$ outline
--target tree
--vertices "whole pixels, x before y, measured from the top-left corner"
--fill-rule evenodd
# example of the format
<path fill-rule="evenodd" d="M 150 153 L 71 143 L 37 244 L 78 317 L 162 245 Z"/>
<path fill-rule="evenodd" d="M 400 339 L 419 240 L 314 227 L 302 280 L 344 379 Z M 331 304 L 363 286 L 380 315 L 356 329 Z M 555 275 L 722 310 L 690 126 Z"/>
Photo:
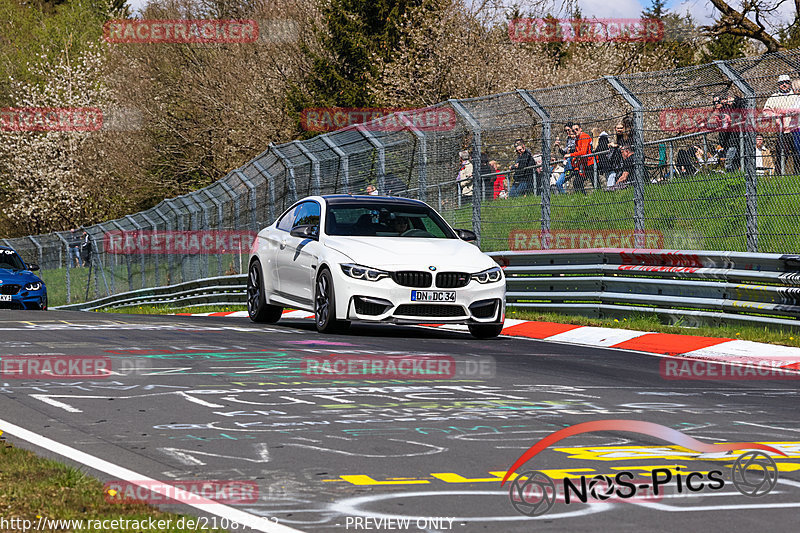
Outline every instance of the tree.
<path fill-rule="evenodd" d="M 705 44 L 704 50 L 699 61 L 701 63 L 708 63 L 717 60 L 728 60 L 745 56 L 745 37 L 729 34 L 722 34 L 717 38 L 708 40 Z"/>
<path fill-rule="evenodd" d="M 713 5 L 719 12 L 719 16 L 713 24 L 702 28 L 710 37 L 719 37 L 726 34 L 754 40 L 766 46 L 768 53 L 786 49 L 785 44 L 777 37 L 781 23 L 775 23 L 776 14 L 780 6 L 784 4 L 786 0 L 742 0 L 740 9 L 733 8 L 732 2 L 722 0 L 710 0 Z M 793 18 L 796 22 L 800 13 L 800 0 L 793 0 L 794 14 Z"/>
<path fill-rule="evenodd" d="M 401 37 L 401 28 L 405 17 L 423 5 L 423 0 L 327 0 L 322 9 L 322 24 L 317 30 L 318 47 L 303 46 L 303 52 L 311 62 L 311 69 L 306 80 L 291 90 L 290 102 L 296 113 L 307 107 L 328 106 L 367 107 L 376 104 L 369 89 L 370 81 L 379 75 L 375 57 L 386 59 L 390 57 Z"/>
<path fill-rule="evenodd" d="M 667 14 L 666 5 L 666 0 L 651 0 L 651 3 L 649 7 L 643 10 L 641 14 L 642 18 L 655 19 L 663 20 Z"/>

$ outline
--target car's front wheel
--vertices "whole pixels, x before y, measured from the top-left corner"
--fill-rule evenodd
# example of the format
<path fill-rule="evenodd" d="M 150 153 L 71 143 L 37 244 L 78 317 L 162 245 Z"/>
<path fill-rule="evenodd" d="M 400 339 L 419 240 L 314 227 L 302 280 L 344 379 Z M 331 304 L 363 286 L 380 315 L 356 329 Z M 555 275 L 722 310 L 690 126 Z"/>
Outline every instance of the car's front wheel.
<path fill-rule="evenodd" d="M 270 305 L 266 303 L 263 287 L 263 272 L 261 266 L 260 261 L 256 260 L 250 265 L 247 282 L 247 305 L 248 315 L 251 321 L 259 323 L 275 323 L 279 321 L 282 315 L 283 308 L 279 306 Z"/>
<path fill-rule="evenodd" d="M 468 326 L 471 334 L 478 339 L 485 339 L 497 337 L 502 331 L 504 325 L 501 323 L 499 324 L 471 324 Z"/>
<path fill-rule="evenodd" d="M 335 294 L 332 276 L 329 270 L 326 268 L 320 271 L 316 280 L 314 301 L 315 321 L 317 330 L 322 333 L 330 333 L 345 330 L 350 325 L 349 321 L 336 320 L 335 303 Z"/>

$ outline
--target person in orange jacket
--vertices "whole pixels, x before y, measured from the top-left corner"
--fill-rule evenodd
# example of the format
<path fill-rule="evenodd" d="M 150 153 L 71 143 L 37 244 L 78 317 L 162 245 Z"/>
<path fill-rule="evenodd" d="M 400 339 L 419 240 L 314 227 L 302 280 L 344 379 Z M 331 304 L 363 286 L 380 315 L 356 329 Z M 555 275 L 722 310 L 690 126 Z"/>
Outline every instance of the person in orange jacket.
<path fill-rule="evenodd" d="M 590 155 L 592 152 L 592 137 L 587 133 L 583 131 L 581 125 L 575 121 L 572 127 L 576 137 L 576 150 L 568 156 L 573 158 L 574 166 L 579 170 L 579 174 L 576 178 L 573 184 L 574 189 L 586 194 L 584 185 L 593 170 L 594 161 L 595 157 Z"/>

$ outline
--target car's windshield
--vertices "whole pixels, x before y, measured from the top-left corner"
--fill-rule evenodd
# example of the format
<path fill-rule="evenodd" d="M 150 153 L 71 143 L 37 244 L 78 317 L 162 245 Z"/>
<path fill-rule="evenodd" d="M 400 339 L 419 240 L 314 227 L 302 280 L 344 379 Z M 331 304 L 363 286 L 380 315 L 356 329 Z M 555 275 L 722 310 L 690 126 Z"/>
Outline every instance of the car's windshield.
<path fill-rule="evenodd" d="M 16 270 L 21 270 L 25 269 L 25 265 L 16 253 L 12 250 L 0 249 L 0 268 Z"/>
<path fill-rule="evenodd" d="M 327 211 L 325 233 L 334 236 L 365 236 L 388 237 L 436 238 L 456 239 L 457 237 L 438 214 L 427 206 L 407 204 L 380 202 L 371 203 L 361 202 L 328 204 Z"/>

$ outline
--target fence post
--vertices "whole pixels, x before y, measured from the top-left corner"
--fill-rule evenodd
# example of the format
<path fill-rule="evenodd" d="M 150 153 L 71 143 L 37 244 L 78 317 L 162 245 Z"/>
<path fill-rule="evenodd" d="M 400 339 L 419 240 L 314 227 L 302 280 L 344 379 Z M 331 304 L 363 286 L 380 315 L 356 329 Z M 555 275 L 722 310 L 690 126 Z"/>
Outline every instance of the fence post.
<path fill-rule="evenodd" d="M 131 266 L 130 254 L 124 252 L 127 272 L 128 288 L 129 292 L 133 290 L 133 280 Z M 109 222 L 118 228 L 118 230 L 124 235 L 126 231 L 115 219 Z"/>
<path fill-rule="evenodd" d="M 160 286 L 160 272 L 159 274 L 160 261 L 159 256 L 160 254 L 151 250 L 151 254 L 154 260 L 154 286 L 156 287 Z M 146 215 L 146 210 L 139 213 L 145 221 L 151 227 L 153 232 L 157 231 L 156 225 L 150 217 Z"/>
<path fill-rule="evenodd" d="M 176 225 L 176 231 L 185 231 L 186 229 L 181 210 L 175 206 L 174 201 L 176 199 L 168 199 L 163 202 L 175 213 Z M 180 260 L 181 282 L 189 281 L 186 275 L 186 254 L 180 254 Z"/>
<path fill-rule="evenodd" d="M 635 247 L 640 248 L 644 246 L 645 239 L 644 200 L 645 163 L 644 150 L 644 120 L 642 104 L 635 95 L 614 76 L 603 76 L 607 81 L 625 100 L 632 107 L 634 119 L 633 133 L 634 149 L 634 170 L 633 174 L 634 182 L 634 233 Z"/>
<path fill-rule="evenodd" d="M 337 145 L 329 138 L 328 134 L 323 134 L 319 136 L 325 143 L 340 159 L 340 166 L 342 173 L 342 178 L 343 192 L 348 195 L 349 191 L 349 156 Z"/>
<path fill-rule="evenodd" d="M 250 207 L 250 215 L 251 229 L 254 231 L 258 231 L 257 224 L 257 206 L 256 187 L 250 179 L 238 168 L 231 172 L 236 175 L 243 184 L 248 188 L 248 192 Z M 294 180 L 292 174 L 292 183 Z"/>
<path fill-rule="evenodd" d="M 140 272 L 141 276 L 142 288 L 146 288 L 145 271 L 145 265 L 144 252 L 140 247 L 139 251 L 140 259 Z M 125 215 L 124 219 L 125 218 L 136 228 L 137 232 L 137 236 L 141 233 L 142 227 L 135 221 L 131 215 Z"/>
<path fill-rule="evenodd" d="M 718 60 L 713 62 L 725 77 L 729 79 L 744 96 L 745 106 L 744 114 L 746 119 L 741 127 L 740 145 L 743 149 L 739 157 L 743 157 L 744 163 L 746 193 L 746 240 L 747 252 L 758 253 L 757 176 L 755 165 L 755 126 L 754 128 L 756 94 L 752 87 L 734 70 L 727 63 Z"/>
<path fill-rule="evenodd" d="M 550 178 L 552 169 L 550 165 L 551 147 L 551 136 L 552 122 L 549 113 L 525 90 L 517 89 L 519 95 L 528 106 L 537 114 L 541 121 L 542 125 L 542 166 L 541 189 L 542 193 L 541 198 L 541 224 L 542 236 L 541 240 L 542 248 L 546 249 L 550 247 L 551 202 Z"/>
<path fill-rule="evenodd" d="M 481 242 L 481 202 L 483 183 L 481 172 L 481 129 L 480 125 L 468 110 L 456 99 L 449 99 L 448 101 L 454 109 L 469 125 L 473 134 L 473 188 L 472 203 L 473 211 L 472 216 L 473 230 L 477 237 L 476 245 L 480 246 Z M 461 197 L 460 190 L 457 197 Z"/>
<path fill-rule="evenodd" d="M 398 112 L 398 115 L 408 128 L 416 137 L 419 141 L 419 161 L 418 165 L 419 169 L 418 174 L 418 199 L 422 201 L 426 201 L 427 193 L 427 141 L 425 133 L 421 130 L 415 127 L 410 119 L 405 114 L 405 112 Z"/>
<path fill-rule="evenodd" d="M 166 255 L 167 266 L 165 284 L 169 285 L 173 284 L 172 276 L 173 264 L 173 256 L 170 250 L 167 250 Z M 165 202 L 162 202 L 153 208 L 153 212 L 164 222 L 165 231 L 169 233 L 171 230 L 172 225 L 168 217 L 163 214 L 160 210 L 160 206 Z M 112 275 L 112 280 L 114 279 Z"/>
<path fill-rule="evenodd" d="M 297 141 L 292 141 L 306 158 L 310 161 L 312 168 L 313 181 L 312 190 L 312 195 L 320 195 L 321 181 L 320 166 L 319 159 L 309 150 L 305 147 L 303 142 Z"/>
<path fill-rule="evenodd" d="M 286 169 L 289 177 L 288 186 L 290 204 L 297 202 L 298 198 L 297 196 L 296 181 L 294 169 L 294 165 L 289 158 L 284 156 L 274 143 L 270 143 L 270 148 L 281 161 L 283 165 Z"/>
<path fill-rule="evenodd" d="M 378 152 L 378 165 L 377 188 L 379 195 L 387 195 L 385 180 L 385 149 L 383 144 L 362 124 L 357 124 L 355 127 Z M 393 191 L 388 191 L 390 195 Z"/>
<path fill-rule="evenodd" d="M 275 212 L 275 182 L 273 177 L 261 164 L 258 160 L 253 160 L 253 166 L 257 169 L 259 173 L 263 175 L 268 183 L 268 194 L 269 198 L 268 215 L 269 219 L 266 224 L 270 224 L 275 221 L 276 217 Z"/>
<path fill-rule="evenodd" d="M 66 292 L 67 304 L 71 303 L 71 282 L 70 280 L 72 263 L 72 259 L 70 255 L 70 243 L 60 233 L 56 232 L 56 234 L 63 243 L 65 247 L 67 254 L 67 259 L 65 276 L 66 286 Z M 7 242 L 4 238 L 4 242 L 8 245 L 8 240 Z"/>
<path fill-rule="evenodd" d="M 32 242 L 37 249 L 37 261 L 40 266 L 43 264 L 43 253 L 41 244 L 32 236 L 28 236 L 27 238 Z"/>
<path fill-rule="evenodd" d="M 226 193 L 230 199 L 233 204 L 232 209 L 233 207 L 234 220 L 232 229 L 240 230 L 239 201 L 239 196 L 235 192 L 230 185 L 223 181 L 220 181 L 219 183 Z M 234 259 L 231 260 L 233 261 L 232 266 L 235 267 L 238 262 Z"/>
<path fill-rule="evenodd" d="M 211 195 L 208 188 L 204 188 L 198 191 L 204 193 L 207 199 L 212 203 L 213 203 L 217 211 L 217 231 L 221 231 L 223 229 L 224 221 L 224 216 L 222 208 L 222 203 Z M 216 253 L 217 261 L 217 275 L 219 276 L 223 275 L 222 270 L 222 253 Z"/>

